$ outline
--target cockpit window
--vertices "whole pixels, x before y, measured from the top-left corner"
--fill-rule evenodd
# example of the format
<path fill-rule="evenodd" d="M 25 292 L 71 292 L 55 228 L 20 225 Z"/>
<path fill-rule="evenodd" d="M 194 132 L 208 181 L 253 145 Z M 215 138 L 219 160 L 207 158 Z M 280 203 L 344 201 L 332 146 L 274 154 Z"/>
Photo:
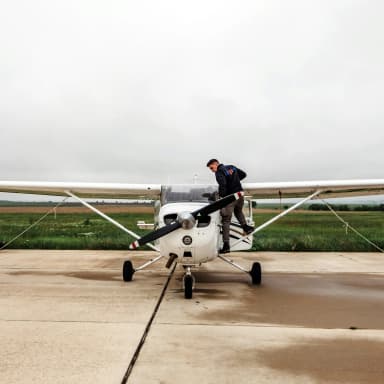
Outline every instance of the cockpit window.
<path fill-rule="evenodd" d="M 162 204 L 170 203 L 175 202 L 202 202 L 209 203 L 214 201 L 214 195 L 217 191 L 217 187 L 213 185 L 172 185 L 168 186 L 163 186 L 162 191 L 161 198 Z"/>

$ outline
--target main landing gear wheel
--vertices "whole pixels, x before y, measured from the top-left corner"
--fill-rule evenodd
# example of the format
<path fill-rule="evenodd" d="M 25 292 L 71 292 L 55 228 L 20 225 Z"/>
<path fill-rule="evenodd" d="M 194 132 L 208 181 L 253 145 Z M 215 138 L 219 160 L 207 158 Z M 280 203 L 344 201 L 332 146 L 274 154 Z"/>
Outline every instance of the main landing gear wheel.
<path fill-rule="evenodd" d="M 254 262 L 252 266 L 252 268 L 250 272 L 249 272 L 252 278 L 252 284 L 256 285 L 260 285 L 261 283 L 262 273 L 261 266 L 259 262 Z"/>
<path fill-rule="evenodd" d="M 132 281 L 133 274 L 135 273 L 132 263 L 130 260 L 126 260 L 123 265 L 123 273 L 122 271 L 123 276 L 123 280 L 126 282 Z"/>
<path fill-rule="evenodd" d="M 194 280 L 193 276 L 189 273 L 186 273 L 183 278 L 184 293 L 185 299 L 192 299 L 193 292 Z"/>

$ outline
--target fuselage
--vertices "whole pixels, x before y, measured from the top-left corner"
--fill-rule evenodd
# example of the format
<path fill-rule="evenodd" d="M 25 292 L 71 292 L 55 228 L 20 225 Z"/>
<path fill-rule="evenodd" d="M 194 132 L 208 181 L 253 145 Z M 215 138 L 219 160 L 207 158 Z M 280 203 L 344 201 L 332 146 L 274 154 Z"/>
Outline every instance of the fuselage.
<path fill-rule="evenodd" d="M 197 220 L 192 229 L 185 229 L 181 228 L 159 239 L 158 244 L 163 255 L 170 256 L 173 254 L 177 255 L 178 261 L 184 265 L 188 265 L 192 266 L 207 262 L 217 257 L 218 251 L 220 244 L 220 225 L 221 221 L 219 212 L 215 212 L 209 216 Z M 178 214 L 182 212 L 192 212 L 207 204 L 205 203 L 197 203 L 192 202 L 188 203 L 172 203 L 166 204 L 160 208 L 158 223 L 160 227 L 165 225 L 176 219 Z"/>

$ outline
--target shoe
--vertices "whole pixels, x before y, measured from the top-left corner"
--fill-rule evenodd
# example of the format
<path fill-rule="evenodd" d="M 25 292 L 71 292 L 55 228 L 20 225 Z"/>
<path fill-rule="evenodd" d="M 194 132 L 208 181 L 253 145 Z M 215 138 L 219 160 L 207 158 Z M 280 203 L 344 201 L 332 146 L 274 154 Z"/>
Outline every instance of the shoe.
<path fill-rule="evenodd" d="M 219 251 L 220 254 L 230 253 L 230 247 L 229 242 L 224 242 L 223 246 Z"/>
<path fill-rule="evenodd" d="M 243 230 L 246 235 L 248 235 L 252 233 L 255 229 L 255 228 L 246 224 L 246 225 L 243 226 Z"/>

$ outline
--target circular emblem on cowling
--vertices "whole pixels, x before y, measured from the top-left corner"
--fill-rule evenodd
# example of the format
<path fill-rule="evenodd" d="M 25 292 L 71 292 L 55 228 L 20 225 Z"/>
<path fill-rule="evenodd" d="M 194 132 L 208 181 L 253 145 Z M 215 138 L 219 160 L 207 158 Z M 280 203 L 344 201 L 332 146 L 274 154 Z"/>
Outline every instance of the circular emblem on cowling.
<path fill-rule="evenodd" d="M 192 237 L 188 235 L 187 235 L 182 238 L 182 242 L 186 245 L 188 245 L 192 244 Z"/>

